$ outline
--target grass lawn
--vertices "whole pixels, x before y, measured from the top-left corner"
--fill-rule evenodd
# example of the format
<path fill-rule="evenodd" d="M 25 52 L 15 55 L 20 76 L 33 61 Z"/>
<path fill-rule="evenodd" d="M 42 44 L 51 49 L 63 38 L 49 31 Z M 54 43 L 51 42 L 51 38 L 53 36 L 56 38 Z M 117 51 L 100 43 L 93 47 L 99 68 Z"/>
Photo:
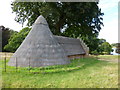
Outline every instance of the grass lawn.
<path fill-rule="evenodd" d="M 120 55 L 98 55 L 98 58 L 107 59 L 111 60 L 113 59 L 117 60 L 116 59 L 120 58 Z"/>
<path fill-rule="evenodd" d="M 76 69 L 75 70 L 52 73 L 40 73 L 38 74 L 21 71 L 22 72 L 10 72 L 9 70 L 6 72 L 3 71 L 2 74 L 2 87 L 5 88 L 118 88 L 118 63 L 116 62 L 112 62 L 112 63 L 107 61 L 99 60 L 95 57 L 87 57 L 89 58 L 79 59 L 78 58 L 79 63 L 81 64 L 76 64 L 77 62 L 74 63 L 73 66 L 68 65 L 70 66 L 67 68 L 75 68 L 75 65 L 79 65 L 80 67 Z M 105 59 L 117 59 L 117 57 L 111 56 L 104 56 Z M 99 56 L 99 58 L 104 58 L 101 56 Z M 1 62 L 2 62 L 2 60 L 0 61 Z M 53 70 L 55 69 L 50 69 Z M 60 70 L 59 68 L 58 70 Z M 1 64 L 0 65 L 2 66 Z"/>

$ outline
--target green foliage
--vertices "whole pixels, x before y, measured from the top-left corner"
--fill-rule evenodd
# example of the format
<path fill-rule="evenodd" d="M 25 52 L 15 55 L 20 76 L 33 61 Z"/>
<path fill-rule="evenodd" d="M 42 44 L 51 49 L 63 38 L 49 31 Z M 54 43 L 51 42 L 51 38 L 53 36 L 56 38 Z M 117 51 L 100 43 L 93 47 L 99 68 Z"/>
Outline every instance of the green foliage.
<path fill-rule="evenodd" d="M 111 50 L 112 52 L 112 46 L 107 42 L 105 42 L 101 44 L 100 49 L 103 50 L 104 53 L 106 54 L 110 54 Z"/>
<path fill-rule="evenodd" d="M 14 31 L 8 28 L 3 27 L 5 26 L 0 26 L 0 28 L 2 31 L 2 52 L 8 51 L 9 50 L 5 50 L 4 47 L 4 46 L 8 44 L 8 40 L 9 40 L 11 36 L 17 33 L 17 31 Z"/>
<path fill-rule="evenodd" d="M 3 48 L 8 51 L 15 52 L 20 45 L 23 41 L 31 29 L 27 27 L 25 28 L 24 28 L 18 33 L 13 34 L 10 38 L 9 41 L 9 43 Z"/>
<path fill-rule="evenodd" d="M 95 45 L 93 41 L 93 50 L 90 52 L 91 54 L 110 54 L 110 52 L 112 52 L 112 46 L 108 42 L 107 43 L 105 39 L 97 39 L 95 43 L 97 44 Z M 97 43 L 96 43 L 97 42 Z M 96 48 L 95 48 L 96 47 Z"/>
<path fill-rule="evenodd" d="M 63 3 L 56 2 L 52 3 L 44 2 L 13 2 L 12 5 L 12 11 L 16 13 L 16 17 L 15 20 L 20 23 L 24 24 L 24 22 L 28 20 L 27 26 L 31 26 L 39 15 L 43 15 L 47 20 L 51 30 L 54 33 L 52 34 L 60 35 L 62 34 L 62 30 L 63 28 L 65 29 L 64 34 L 65 36 L 69 36 L 73 37 L 74 34 L 76 38 L 77 37 L 80 35 L 90 35 L 94 33 L 99 33 L 100 29 L 101 29 L 101 25 L 103 25 L 102 20 L 103 20 L 102 15 L 103 17 L 103 13 L 101 13 L 101 8 L 100 10 L 97 4 L 99 3 L 93 2 L 94 3 L 86 2 L 81 2 L 77 3 L 73 2 L 61 2 Z"/>
<path fill-rule="evenodd" d="M 77 3 L 73 2 L 52 2 L 51 3 L 45 2 L 13 2 L 12 5 L 12 9 L 15 14 L 16 12 L 16 16 L 15 20 L 20 23 L 24 24 L 25 21 L 28 21 L 27 25 L 30 26 L 31 26 L 39 15 L 43 15 L 47 20 L 48 23 L 51 30 L 54 35 L 60 35 L 64 36 L 77 38 L 79 37 L 83 39 L 86 44 L 90 47 L 90 51 L 94 51 L 98 46 L 98 39 L 97 37 L 99 32 L 101 28 L 101 25 L 103 25 L 102 20 L 103 20 L 102 15 L 103 17 L 103 13 L 101 13 L 101 9 L 98 6 L 98 2 L 81 2 Z"/>
<path fill-rule="evenodd" d="M 107 41 L 104 39 L 99 39 L 99 44 L 101 44 Z"/>
<path fill-rule="evenodd" d="M 120 47 L 120 43 L 112 43 L 111 46 L 114 47 Z"/>
<path fill-rule="evenodd" d="M 99 54 L 104 54 L 103 51 L 104 53 L 104 48 L 101 47 L 101 45 L 105 42 L 107 41 L 104 39 L 99 39 L 98 42 L 98 46 L 96 50 L 98 53 Z"/>
<path fill-rule="evenodd" d="M 95 51 L 91 51 L 92 54 L 97 55 L 99 54 L 97 50 L 93 50 Z"/>
<path fill-rule="evenodd" d="M 89 36 L 82 37 L 82 40 L 86 43 L 90 50 L 90 53 L 92 53 L 92 51 L 97 50 L 97 49 L 99 45 L 99 40 L 96 36 L 96 35 L 93 36 L 91 35 Z"/>

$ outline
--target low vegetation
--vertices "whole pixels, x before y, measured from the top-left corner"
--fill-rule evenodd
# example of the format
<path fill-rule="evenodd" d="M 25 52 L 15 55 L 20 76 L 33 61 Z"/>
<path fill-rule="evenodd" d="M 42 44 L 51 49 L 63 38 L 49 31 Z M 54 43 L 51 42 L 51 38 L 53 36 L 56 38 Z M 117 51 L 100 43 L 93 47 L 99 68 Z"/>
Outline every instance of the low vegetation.
<path fill-rule="evenodd" d="M 97 57 L 101 59 L 103 59 L 114 60 L 112 59 L 117 60 L 119 57 L 120 59 L 120 55 L 98 55 Z"/>
<path fill-rule="evenodd" d="M 44 71 L 46 70 L 51 72 L 53 73 L 32 73 L 33 71 L 37 72 L 41 70 L 39 69 L 35 69 L 31 68 L 31 71 L 27 70 L 23 69 L 25 70 L 19 68 L 19 71 L 16 72 L 14 69 L 12 72 L 12 68 L 8 68 L 10 66 L 7 66 L 7 70 L 5 73 L 3 67 L 2 76 L 2 87 L 5 88 L 118 88 L 118 63 L 116 62 L 111 62 L 105 61 L 110 58 L 106 58 L 107 56 L 105 56 L 104 57 L 106 59 L 102 60 L 98 60 L 98 58 L 103 58 L 103 56 L 98 56 L 98 57 L 91 57 L 80 59 L 75 60 L 73 63 L 74 64 L 64 66 L 64 68 L 63 68 L 59 66 L 53 68 L 51 67 L 46 68 Z M 117 57 L 112 56 L 108 56 L 108 57 L 115 59 L 117 59 Z M 1 62 L 3 62 L 3 60 L 0 61 Z M 2 66 L 1 63 L 0 65 Z M 55 72 L 52 72 L 53 71 Z"/>

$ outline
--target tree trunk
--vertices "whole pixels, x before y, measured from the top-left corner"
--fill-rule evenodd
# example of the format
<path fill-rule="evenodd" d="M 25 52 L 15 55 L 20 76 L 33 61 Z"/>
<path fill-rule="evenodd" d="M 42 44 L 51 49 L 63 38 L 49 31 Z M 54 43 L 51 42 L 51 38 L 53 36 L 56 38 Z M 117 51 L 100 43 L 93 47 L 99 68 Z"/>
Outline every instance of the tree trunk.
<path fill-rule="evenodd" d="M 59 19 L 59 20 L 56 24 L 56 33 L 57 35 L 61 35 L 61 29 L 64 24 L 65 20 L 65 18 L 66 18 L 64 14 L 62 14 Z"/>

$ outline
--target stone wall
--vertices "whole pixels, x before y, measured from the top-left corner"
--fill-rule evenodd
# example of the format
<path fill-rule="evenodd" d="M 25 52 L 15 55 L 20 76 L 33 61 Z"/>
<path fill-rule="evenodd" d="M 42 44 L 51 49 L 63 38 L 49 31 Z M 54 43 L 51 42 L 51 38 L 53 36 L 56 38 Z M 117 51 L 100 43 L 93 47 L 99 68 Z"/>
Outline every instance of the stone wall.
<path fill-rule="evenodd" d="M 79 38 L 80 41 L 82 46 L 83 47 L 85 51 L 87 56 L 89 55 L 89 47 L 84 43 L 82 39 Z"/>

